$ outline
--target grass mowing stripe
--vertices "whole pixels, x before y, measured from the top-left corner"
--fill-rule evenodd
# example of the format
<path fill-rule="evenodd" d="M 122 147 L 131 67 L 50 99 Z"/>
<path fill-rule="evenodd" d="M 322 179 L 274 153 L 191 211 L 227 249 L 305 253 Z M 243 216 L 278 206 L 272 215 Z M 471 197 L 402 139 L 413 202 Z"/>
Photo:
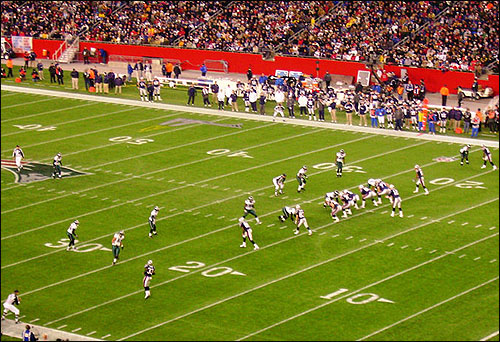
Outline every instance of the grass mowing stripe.
<path fill-rule="evenodd" d="M 153 287 L 161 286 L 163 285 L 196 273 L 201 272 L 219 265 L 242 257 L 254 252 L 254 250 L 213 264 L 187 274 L 182 275 L 152 286 Z M 374 242 L 357 249 L 353 251 L 347 252 L 347 254 L 335 257 L 333 258 L 339 258 L 348 255 L 386 240 L 414 230 L 439 220 L 433 220 L 431 221 L 409 229 L 405 231 L 394 234 L 381 240 L 377 240 Z M 143 290 L 139 290 L 109 301 L 87 309 L 78 313 L 73 314 L 51 322 L 47 323 L 47 325 L 91 310 L 99 307 L 105 304 L 111 303 L 141 292 Z M 298 237 L 300 235 L 296 235 L 273 243 L 263 247 L 261 247 L 261 250 L 274 246 Z M 162 248 L 156 251 L 146 253 L 135 258 L 143 257 L 150 254 L 178 245 L 185 242 L 181 242 Z M 446 218 L 475 208 L 481 205 L 477 206 L 469 208 L 447 215 Z M 38 289 L 27 292 L 23 295 L 27 295 L 54 285 L 58 285 L 61 282 Z M 202 234 L 205 235 L 209 235 L 215 232 L 234 226 L 233 224 L 213 232 Z M 335 223 L 330 223 L 315 229 L 319 230 L 327 227 Z M 367 211 L 364 212 L 350 217 L 350 218 L 360 216 L 369 212 Z M 452 184 L 447 184 L 437 188 L 439 189 L 454 185 Z M 76 279 L 81 277 L 82 275 L 70 278 L 62 282 L 70 280 Z M 409 197 L 408 199 L 410 199 L 421 196 L 424 194 L 420 194 Z M 499 199 L 497 198 L 481 204 L 487 204 Z M 196 237 L 187 240 L 187 241 L 196 239 L 200 237 Z M 87 273 L 90 274 L 102 269 L 93 271 Z M 484 174 L 480 174 L 472 177 L 482 176 Z M 122 263 L 124 263 L 133 259 L 128 259 Z M 266 216 L 273 213 L 269 213 L 261 216 Z M 408 172 L 413 171 L 413 169 L 405 171 Z M 458 181 L 459 182 L 465 181 L 465 179 Z M 103 269 L 109 268 L 110 266 L 102 268 Z M 389 206 L 387 204 L 381 207 Z M 471 177 L 465 178 L 470 179 Z"/>
<path fill-rule="evenodd" d="M 74 138 L 92 134 L 99 133 L 105 131 L 124 127 L 154 120 L 156 120 L 159 118 L 151 118 L 153 119 L 148 119 L 129 123 L 116 126 L 107 127 L 102 129 L 91 131 L 83 132 L 85 133 L 75 134 L 70 136 L 54 139 L 29 145 L 24 145 L 23 148 L 25 148 L 43 145 L 55 142 L 62 141 Z M 138 110 L 135 108 L 130 108 L 117 111 L 114 113 L 121 113 L 134 110 Z M 5 153 L 11 150 L 5 150 L 0 153 Z"/>
<path fill-rule="evenodd" d="M 85 103 L 87 104 L 83 104 L 54 110 L 33 114 L 27 115 L 26 116 L 18 117 L 10 119 L 1 120 L 1 124 L 2 123 L 13 121 L 18 121 L 27 118 L 49 114 L 77 108 L 79 108 L 94 105 L 98 105 L 100 104 L 92 103 Z"/>
<path fill-rule="evenodd" d="M 57 125 L 58 127 L 64 125 L 77 122 L 88 120 L 90 119 L 102 117 L 118 113 L 120 113 L 120 111 L 116 111 L 118 112 L 107 112 L 102 114 L 98 114 L 93 116 L 89 116 L 81 118 L 63 122 L 54 123 L 53 125 Z M 3 135 L 1 135 L 1 137 L 5 137 L 23 133 L 31 132 L 33 131 L 27 130 L 20 130 L 22 131 L 8 133 Z"/>
<path fill-rule="evenodd" d="M 471 292 L 491 283 L 499 279 L 498 275 L 497 277 L 491 279 L 483 283 L 469 289 L 447 299 L 433 305 L 427 308 L 409 316 L 394 323 L 376 331 L 356 340 L 358 341 L 362 341 L 373 336 L 378 334 L 395 326 L 399 324 L 409 320 L 421 314 L 431 310 L 453 300 Z"/>
<path fill-rule="evenodd" d="M 338 301 L 377 285 L 412 271 L 421 267 L 448 256 L 452 254 L 446 253 L 421 263 L 399 272 L 393 274 L 389 276 L 346 294 L 307 310 L 264 328 L 240 338 L 237 341 L 243 340 L 252 336 L 254 336 L 260 333 L 302 316 Z M 456 248 L 451 253 L 457 252 L 499 235 L 496 233 Z M 477 208 L 483 204 L 478 204 L 472 208 Z M 137 333 L 124 338 L 128 338 L 137 335 Z M 450 216 L 448 215 L 441 218 L 442 219 Z M 471 208 L 465 209 L 470 211 Z"/>
<path fill-rule="evenodd" d="M 152 254 L 180 245 L 226 230 L 234 226 L 234 224 L 232 224 L 191 238 L 157 249 L 157 250 L 148 252 L 128 259 L 122 262 L 122 264 Z M 51 284 L 45 286 L 31 291 L 23 292 L 24 296 L 40 291 L 44 289 L 58 285 L 88 275 L 110 268 L 110 266 L 106 266 L 101 268 L 94 270 Z M 191 212 L 214 203 L 209 203 L 187 210 Z M 379 154 L 359 160 L 353 162 L 356 163 L 361 161 L 380 157 Z M 145 224 L 140 224 L 135 226 L 126 228 L 124 229 L 125 231 L 137 228 Z M 280 211 L 280 210 L 267 213 L 259 216 L 264 217 Z M 90 240 L 82 243 L 87 243 L 108 236 L 108 235 L 99 238 Z M 168 216 L 171 217 L 185 213 L 183 212 L 179 212 Z M 224 200 L 232 199 L 241 196 L 239 195 L 235 195 Z M 55 251 L 44 254 L 43 256 L 56 253 L 60 251 Z M 322 173 L 328 170 L 322 170 L 314 174 Z M 384 153 L 386 154 L 396 152 L 396 150 Z M 423 142 L 415 145 L 418 146 L 427 142 Z M 406 172 L 413 171 L 412 169 L 404 171 Z M 264 189 L 264 188 L 254 190 L 257 191 Z M 156 221 L 162 220 L 166 218 L 161 218 Z M 449 185 L 445 185 L 441 187 L 446 187 Z M 220 200 L 216 202 L 220 202 Z"/>
<path fill-rule="evenodd" d="M 202 140 L 190 143 L 188 144 L 198 144 L 205 141 L 209 139 L 213 140 L 242 133 L 245 133 L 254 130 L 268 127 L 273 125 L 265 124 L 260 126 L 254 127 L 246 130 L 234 132 Z M 0 213 L 3 214 L 12 212 L 48 202 L 55 200 L 59 200 L 61 198 L 73 195 L 73 193 L 66 195 L 32 203 L 28 205 L 7 210 Z M 93 188 L 97 188 L 130 180 L 135 178 L 125 178 L 120 180 L 99 185 Z M 140 177 L 153 174 L 165 171 L 171 168 L 162 169 L 155 171 L 146 173 L 138 176 Z"/>
<path fill-rule="evenodd" d="M 50 98 L 48 99 L 44 99 L 28 102 L 24 102 L 17 104 L 13 105 L 5 106 L 1 108 L 2 110 L 16 107 L 21 106 L 32 104 L 36 103 L 49 101 L 54 100 L 59 100 L 56 98 Z"/>

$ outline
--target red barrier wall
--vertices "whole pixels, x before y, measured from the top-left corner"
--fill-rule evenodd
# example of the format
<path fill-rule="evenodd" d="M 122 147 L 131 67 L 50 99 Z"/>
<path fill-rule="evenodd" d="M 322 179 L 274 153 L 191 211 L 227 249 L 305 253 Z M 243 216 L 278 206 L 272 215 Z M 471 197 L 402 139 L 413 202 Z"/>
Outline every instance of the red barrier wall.
<path fill-rule="evenodd" d="M 363 63 L 295 57 L 284 57 L 276 56 L 274 61 L 264 61 L 260 55 L 256 54 L 224 52 L 215 51 L 132 45 L 123 45 L 92 42 L 81 42 L 80 51 L 86 47 L 90 49 L 92 47 L 98 49 L 102 48 L 110 55 L 143 56 L 177 59 L 183 61 L 182 68 L 196 70 L 207 59 L 228 61 L 229 72 L 244 73 L 251 67 L 254 75 L 267 74 L 274 74 L 276 69 L 299 71 L 304 73 L 322 77 L 327 71 L 331 74 L 336 74 L 352 76 L 356 79 L 358 70 L 368 70 Z M 394 72 L 399 77 L 403 68 L 407 70 L 410 80 L 414 83 L 419 83 L 423 78 L 429 92 L 438 92 L 442 86 L 446 83 L 451 93 L 456 93 L 457 86 L 468 88 L 472 86 L 474 75 L 470 73 L 453 71 L 443 72 L 439 70 L 408 67 L 386 65 L 385 70 Z M 58 40 L 33 39 L 33 50 L 41 58 L 43 49 L 48 50 L 50 56 L 55 52 L 62 42 Z M 491 87 L 494 91 L 495 95 L 499 93 L 499 75 L 490 75 L 488 80 L 479 80 L 479 85 Z M 315 70 L 318 66 L 319 71 Z"/>

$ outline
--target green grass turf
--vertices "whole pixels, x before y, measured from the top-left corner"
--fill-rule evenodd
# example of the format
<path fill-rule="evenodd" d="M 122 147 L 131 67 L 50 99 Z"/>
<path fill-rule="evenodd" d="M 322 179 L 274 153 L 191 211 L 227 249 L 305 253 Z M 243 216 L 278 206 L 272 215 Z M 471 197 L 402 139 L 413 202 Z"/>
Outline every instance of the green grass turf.
<path fill-rule="evenodd" d="M 41 325 L 84 334 L 94 331 L 93 337 L 114 340 L 356 340 L 382 330 L 367 340 L 478 340 L 498 330 L 498 171 L 482 168 L 482 152 L 473 147 L 469 165 L 460 167 L 458 160 L 448 163 L 433 160 L 443 156 L 458 158 L 460 145 L 324 129 L 100 103 L 2 91 L 2 159 L 12 160 L 12 148 L 20 143 L 28 160 L 49 164 L 57 151 L 63 154 L 63 164 L 88 175 L 15 185 L 13 173 L 3 168 L 1 175 L 2 299 L 17 287 L 23 300 L 19 308 L 25 322 L 39 317 Z M 369 199 L 365 209 L 353 210 L 353 215 L 334 224 L 323 202 L 325 192 L 356 188 L 370 178 L 381 178 L 399 188 L 405 217 L 391 217 L 388 199 L 375 208 Z M 254 252 L 250 243 L 240 249 L 241 231 L 236 221 L 243 213 L 243 201 L 250 195 L 254 196 L 262 226 L 248 217 L 260 250 Z M 277 218 L 283 206 L 301 203 L 314 234 L 293 235 L 294 224 L 289 220 L 282 224 Z M 158 126 L 172 118 L 191 118 L 227 124 L 242 124 L 242 128 L 195 124 L 180 127 Z M 142 268 L 149 258 L 153 260 L 157 270 L 151 284 L 152 297 L 145 302 L 142 284 Z M 66 252 L 66 228 L 76 218 L 80 219 L 78 252 Z M 119 229 L 125 229 L 124 247 L 117 265 L 112 267 L 111 238 Z M 415 194 L 413 165 L 422 165 L 431 195 Z M 333 163 L 335 153 L 342 148 L 348 153 L 343 178 L 335 177 L 335 168 L 323 169 L 325 163 Z M 160 206 L 157 237 L 149 239 L 147 218 L 155 205 Z M 284 195 L 275 198 L 271 179 L 284 172 L 288 175 Z M 296 173 L 302 165 L 307 165 L 309 178 L 305 192 L 297 193 Z M 22 126 L 35 123 L 55 130 L 39 131 Z M 341 289 L 347 290 L 329 299 L 321 298 Z M 109 140 L 124 135 L 132 138 L 122 142 Z M 499 150 L 492 148 L 493 160 L 498 164 Z M 143 144 L 130 144 L 137 139 L 153 139 Z M 350 303 L 371 298 L 365 305 Z M 231 154 L 243 151 L 251 158 Z M 231 150 L 219 155 L 206 152 Z M 381 297 L 394 303 L 380 302 Z M 33 104 L 17 106 L 22 101 Z"/>
<path fill-rule="evenodd" d="M 48 70 L 44 69 L 44 80 L 37 82 L 31 81 L 30 74 L 27 80 L 19 84 L 14 82 L 13 78 L 1 80 L 2 84 L 17 85 L 25 87 L 44 88 L 69 92 L 77 94 L 79 93 L 92 94 L 85 90 L 82 72 L 80 72 L 79 85 L 79 90 L 75 90 L 71 89 L 71 79 L 69 70 L 64 72 L 64 84 L 50 83 L 50 76 Z M 187 101 L 187 87 L 179 86 L 174 89 L 167 87 L 163 87 L 161 91 L 162 103 L 181 105 L 186 105 Z M 135 77 L 132 77 L 133 82 L 127 82 L 126 86 L 122 88 L 122 94 L 114 94 L 114 90 L 111 90 L 109 94 L 105 94 L 99 93 L 98 96 L 105 96 L 113 98 L 117 97 L 137 100 L 140 99 L 137 87 L 136 89 Z M 498 140 L 498 133 L 492 134 L 489 131 L 483 124 L 479 133 L 478 137 L 482 139 L 491 140 Z M 337 123 L 346 123 L 346 116 L 344 110 L 337 110 Z M 275 101 L 268 101 L 265 106 L 267 115 L 272 115 L 274 111 Z M 201 89 L 198 89 L 194 107 L 203 107 L 203 100 L 201 94 Z M 448 121 L 449 130 L 448 128 L 446 135 L 464 137 L 464 134 L 456 134 L 451 128 L 451 121 Z M 243 99 L 238 97 L 238 108 L 240 112 L 244 112 L 245 108 Z M 352 120 L 354 125 L 359 124 L 359 116 L 354 115 Z M 302 119 L 299 115 L 299 108 L 296 102 L 295 107 L 295 114 L 297 118 Z M 212 94 L 210 94 L 210 101 L 212 104 L 212 108 L 217 109 L 218 107 L 217 103 L 213 103 Z M 325 110 L 325 121 L 331 120 L 328 110 Z M 19 66 L 15 66 L 13 73 L 17 78 Z M 370 125 L 370 117 L 367 115 L 367 124 Z M 440 135 L 439 128 L 436 124 L 437 135 Z M 227 105 L 224 110 L 232 110 Z M 288 111 L 285 107 L 285 115 L 288 115 Z M 29 123 L 34 123 L 35 121 L 29 119 Z M 303 119 L 309 119 L 306 115 Z M 31 73 L 31 68 L 29 68 L 29 73 Z M 317 109 L 316 116 L 318 116 Z"/>

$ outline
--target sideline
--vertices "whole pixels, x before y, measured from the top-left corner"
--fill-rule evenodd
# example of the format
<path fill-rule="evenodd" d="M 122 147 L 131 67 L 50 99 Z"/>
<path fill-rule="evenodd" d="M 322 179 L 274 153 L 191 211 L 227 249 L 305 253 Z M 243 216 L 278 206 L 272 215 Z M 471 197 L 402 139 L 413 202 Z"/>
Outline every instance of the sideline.
<path fill-rule="evenodd" d="M 38 337 L 39 341 L 56 341 L 56 339 L 60 339 L 72 341 L 103 341 L 99 339 L 55 329 L 45 327 L 28 323 L 31 327 L 34 334 Z M 22 321 L 20 324 L 15 324 L 14 320 L 8 319 L 1 321 L 1 334 L 20 339 L 27 323 Z M 44 335 L 47 335 L 47 339 L 44 338 Z"/>
<path fill-rule="evenodd" d="M 453 143 L 477 145 L 479 146 L 483 144 L 488 147 L 499 148 L 499 140 L 492 141 L 487 140 L 436 135 L 430 135 L 407 131 L 398 131 L 381 129 L 354 125 L 350 126 L 341 124 L 285 118 L 285 122 L 279 123 L 313 127 L 317 127 L 347 131 L 368 133 L 380 135 L 401 137 Z M 273 116 L 249 114 L 239 112 L 223 111 L 205 108 L 155 103 L 147 103 L 142 101 L 117 98 L 102 97 L 96 95 L 78 94 L 79 99 L 91 101 L 120 104 L 178 111 L 191 112 L 195 113 L 230 117 L 234 118 L 273 122 Z M 27 88 L 16 86 L 2 85 L 2 90 L 25 93 L 60 97 L 74 99 L 75 94 L 51 90 Z"/>

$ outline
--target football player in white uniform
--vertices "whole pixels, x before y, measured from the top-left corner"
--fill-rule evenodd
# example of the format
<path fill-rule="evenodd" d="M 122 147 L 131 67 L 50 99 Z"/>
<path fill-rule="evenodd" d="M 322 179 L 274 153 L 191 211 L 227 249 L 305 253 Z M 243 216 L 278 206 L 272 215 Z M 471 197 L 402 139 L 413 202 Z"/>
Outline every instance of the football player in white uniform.
<path fill-rule="evenodd" d="M 331 208 L 331 214 L 332 218 L 335 222 L 339 222 L 340 221 L 336 214 L 340 211 L 342 210 L 342 206 L 336 201 L 332 199 L 329 203 L 329 204 Z"/>
<path fill-rule="evenodd" d="M 62 178 L 62 173 L 61 169 L 62 161 L 62 156 L 60 152 L 54 157 L 53 163 L 54 171 L 52 175 L 52 177 L 55 179 L 57 175 L 60 178 Z"/>
<path fill-rule="evenodd" d="M 375 199 L 376 195 L 376 193 L 372 190 L 370 188 L 366 187 L 363 185 L 359 185 L 358 187 L 361 195 L 362 203 L 361 208 L 365 208 L 366 200 L 371 198 L 374 205 L 374 206 L 378 206 L 378 204 Z"/>
<path fill-rule="evenodd" d="M 241 249 L 246 247 L 246 239 L 248 236 L 249 241 L 253 244 L 254 248 L 254 250 L 258 250 L 259 246 L 257 245 L 253 239 L 252 230 L 249 224 L 246 222 L 244 217 L 240 217 L 239 220 L 239 225 L 242 229 L 242 235 L 243 241 L 241 245 L 240 244 Z"/>
<path fill-rule="evenodd" d="M 416 163 L 415 168 L 416 175 L 415 178 L 416 188 L 414 192 L 414 193 L 418 193 L 419 191 L 419 186 L 421 185 L 423 188 L 426 196 L 427 195 L 430 193 L 425 185 L 423 172 L 419 165 L 417 164 Z"/>
<path fill-rule="evenodd" d="M 297 227 L 294 232 L 295 235 L 299 234 L 299 230 L 301 225 L 305 225 L 304 226 L 308 231 L 308 235 L 312 235 L 312 231 L 308 225 L 307 220 L 305 217 L 304 211 L 305 210 L 301 209 L 300 205 L 296 205 L 296 210 L 297 214 L 296 217 L 295 222 L 297 225 Z"/>
<path fill-rule="evenodd" d="M 306 174 L 307 170 L 307 167 L 304 165 L 298 172 L 296 178 L 299 184 L 298 187 L 297 192 L 299 192 L 299 193 L 303 190 L 305 190 L 305 186 L 307 178 L 308 178 Z"/>
<path fill-rule="evenodd" d="M 297 210 L 293 207 L 290 207 L 286 206 L 282 208 L 282 212 L 284 214 L 279 216 L 278 217 L 281 222 L 284 222 L 289 216 L 292 221 L 295 221 L 296 211 Z"/>
<path fill-rule="evenodd" d="M 18 297 L 19 292 L 20 291 L 16 290 L 13 293 L 9 294 L 9 295 L 6 300 L 3 304 L 4 308 L 2 316 L 2 320 L 5 320 L 5 315 L 10 311 L 14 313 L 15 317 L 15 322 L 16 324 L 20 323 L 19 318 L 19 316 L 20 310 L 14 306 L 20 304 L 20 297 Z"/>
<path fill-rule="evenodd" d="M 323 204 L 324 209 L 325 208 L 329 206 L 331 201 L 335 200 L 335 192 L 329 192 L 325 194 L 325 200 Z"/>
<path fill-rule="evenodd" d="M 243 219 L 244 217 L 245 219 L 247 215 L 250 214 L 254 216 L 256 220 L 257 223 L 260 224 L 262 223 L 258 217 L 258 216 L 255 211 L 255 201 L 253 197 L 251 196 L 250 195 L 246 201 L 245 199 Z"/>
<path fill-rule="evenodd" d="M 391 198 L 392 208 L 391 217 L 395 217 L 395 213 L 396 205 L 399 209 L 399 216 L 403 218 L 403 211 L 401 207 L 401 203 L 402 201 L 398 191 L 392 184 L 389 187 L 390 191 L 389 196 Z"/>
<path fill-rule="evenodd" d="M 492 166 L 494 171 L 495 169 L 496 171 L 497 167 L 492 161 L 492 158 L 490 150 L 483 144 L 482 146 L 483 154 L 483 160 L 484 162 L 482 167 L 480 168 L 486 168 L 486 165 L 488 161 Z"/>
<path fill-rule="evenodd" d="M 24 157 L 24 154 L 22 150 L 19 145 L 16 145 L 15 149 L 13 151 L 13 157 L 15 158 L 15 162 L 17 167 L 18 172 L 20 172 L 23 167 L 21 162 Z"/>
<path fill-rule="evenodd" d="M 342 177 L 342 171 L 345 160 L 346 154 L 342 148 L 336 155 L 337 171 L 336 170 L 337 176 L 338 177 Z"/>
<path fill-rule="evenodd" d="M 472 145 L 468 144 L 467 145 L 463 147 L 460 149 L 461 159 L 460 165 L 463 166 L 464 162 L 464 158 L 466 162 L 466 164 L 469 164 L 469 158 L 468 160 L 469 150 L 472 147 L 470 146 Z"/>
<path fill-rule="evenodd" d="M 272 181 L 274 186 L 275 186 L 275 196 L 278 196 L 278 192 L 279 194 L 283 194 L 283 192 L 284 185 L 286 178 L 286 174 L 284 173 L 276 177 L 274 177 Z"/>
<path fill-rule="evenodd" d="M 161 82 L 155 77 L 152 83 L 154 88 L 154 97 L 156 101 L 160 101 L 162 100 L 160 94 L 161 86 Z"/>
<path fill-rule="evenodd" d="M 117 261 L 119 256 L 120 250 L 124 248 L 123 244 L 124 234 L 124 230 L 121 230 L 121 231 L 114 234 L 112 241 L 112 250 L 114 257 L 114 261 L 113 259 L 112 265 L 115 265 Z"/>
<path fill-rule="evenodd" d="M 153 235 L 157 235 L 156 226 L 156 219 L 159 212 L 159 208 L 158 206 L 154 206 L 156 207 L 151 211 L 149 219 L 149 223 L 150 229 L 149 236 L 151 239 Z"/>
<path fill-rule="evenodd" d="M 77 238 L 76 230 L 79 224 L 79 220 L 74 220 L 76 221 L 72 222 L 67 230 L 67 235 L 70 241 L 67 248 L 68 252 L 71 249 L 75 250 L 75 238 Z"/>
<path fill-rule="evenodd" d="M 153 275 L 155 275 L 155 268 L 153 264 L 152 260 L 148 260 L 147 264 L 144 267 L 144 272 L 143 285 L 145 292 L 145 299 L 148 299 L 150 296 L 150 290 L 149 286 Z"/>
<path fill-rule="evenodd" d="M 378 198 L 378 204 L 382 204 L 382 200 L 381 197 L 385 195 L 389 195 L 390 191 L 390 190 L 386 183 L 380 179 L 376 179 L 375 182 L 376 186 L 376 190 Z M 392 197 L 389 197 L 389 198 L 392 205 Z"/>

